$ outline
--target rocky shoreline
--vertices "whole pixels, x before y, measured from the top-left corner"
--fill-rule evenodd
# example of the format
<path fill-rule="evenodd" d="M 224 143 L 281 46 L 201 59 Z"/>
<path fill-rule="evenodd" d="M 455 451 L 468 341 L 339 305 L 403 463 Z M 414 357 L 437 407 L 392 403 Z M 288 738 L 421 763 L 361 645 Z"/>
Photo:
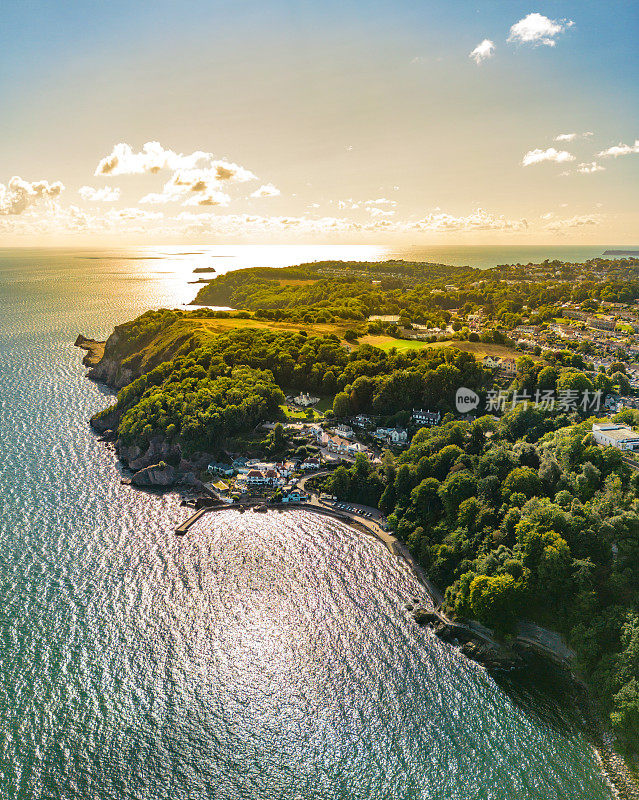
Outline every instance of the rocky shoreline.
<path fill-rule="evenodd" d="M 76 339 L 73 345 L 86 351 L 82 361 L 85 366 L 94 367 L 100 362 L 103 357 L 105 348 L 106 342 L 84 337 L 81 333 Z"/>
<path fill-rule="evenodd" d="M 526 667 L 528 651 L 516 643 L 509 645 L 498 642 L 491 637 L 476 632 L 467 625 L 449 619 L 436 609 L 419 607 L 411 609 L 414 620 L 421 626 L 430 628 L 437 638 L 448 643 L 461 645 L 461 652 L 469 658 L 484 665 L 488 670 L 511 670 Z"/>
<path fill-rule="evenodd" d="M 102 440 L 111 444 L 118 458 L 133 474 L 126 482 L 139 488 L 152 488 L 165 489 L 181 487 L 205 491 L 203 484 L 196 475 L 206 468 L 214 457 L 208 453 L 195 453 L 184 459 L 179 443 L 172 443 L 161 437 L 153 437 L 145 451 L 137 445 L 127 445 L 117 438 L 116 432 L 120 421 L 117 412 L 109 414 L 96 414 L 90 420 L 90 425 Z M 87 377 L 116 391 L 127 385 L 137 377 L 132 368 L 123 364 L 117 353 L 119 343 L 117 327 L 105 343 L 79 335 L 74 345 L 87 351 L 82 363 L 89 367 Z"/>

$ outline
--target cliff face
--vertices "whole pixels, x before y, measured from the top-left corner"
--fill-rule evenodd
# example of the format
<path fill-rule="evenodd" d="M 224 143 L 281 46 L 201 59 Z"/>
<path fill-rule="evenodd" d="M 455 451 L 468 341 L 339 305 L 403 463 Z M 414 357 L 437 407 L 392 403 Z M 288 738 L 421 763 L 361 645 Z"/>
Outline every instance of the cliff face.
<path fill-rule="evenodd" d="M 127 385 L 136 377 L 131 368 L 123 366 L 124 355 L 121 351 L 121 341 L 118 335 L 118 328 L 109 337 L 104 345 L 103 354 L 99 361 L 92 366 L 88 373 L 88 377 L 98 382 L 103 383 L 112 388 L 119 389 Z"/>
<path fill-rule="evenodd" d="M 212 459 L 211 453 L 198 453 L 190 456 L 188 460 L 184 458 L 179 442 L 170 442 L 161 437 L 154 437 L 145 449 L 137 445 L 128 445 L 116 437 L 122 413 L 113 408 L 98 413 L 91 418 L 90 423 L 93 429 L 109 441 L 114 441 L 114 448 L 119 458 L 133 473 L 131 483 L 136 486 L 166 488 L 179 484 L 197 487 L 202 485 L 196 476 L 196 472 L 205 468 Z M 172 358 L 189 337 L 185 337 L 183 330 L 174 330 L 173 335 L 163 338 L 160 347 L 155 339 L 143 344 L 139 341 L 132 344 L 123 333 L 127 326 L 118 326 L 105 343 L 97 343 L 99 348 L 93 348 L 94 341 L 79 335 L 76 345 L 93 353 L 97 352 L 98 356 L 88 363 L 90 368 L 87 374 L 89 378 L 116 390 L 121 389 L 162 361 Z"/>

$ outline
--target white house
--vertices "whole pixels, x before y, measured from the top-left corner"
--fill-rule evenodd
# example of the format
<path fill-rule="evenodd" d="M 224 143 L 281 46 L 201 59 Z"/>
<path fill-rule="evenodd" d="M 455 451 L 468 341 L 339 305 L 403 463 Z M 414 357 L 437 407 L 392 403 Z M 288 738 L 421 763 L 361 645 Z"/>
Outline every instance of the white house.
<path fill-rule="evenodd" d="M 353 428 L 345 424 L 341 423 L 337 425 L 336 430 L 339 435 L 345 438 L 350 439 L 354 437 L 354 433 Z"/>
<path fill-rule="evenodd" d="M 634 432 L 628 425 L 615 423 L 595 423 L 592 427 L 592 433 L 597 444 L 604 446 L 611 446 L 621 450 L 639 451 L 639 434 Z"/>
<path fill-rule="evenodd" d="M 294 402 L 298 405 L 304 407 L 308 407 L 314 405 L 319 402 L 320 398 L 311 395 L 307 393 L 302 393 L 294 398 Z"/>
<path fill-rule="evenodd" d="M 268 469 L 264 470 L 258 469 L 250 469 L 246 475 L 246 483 L 254 485 L 265 485 L 276 486 L 284 484 L 284 480 L 277 470 L 273 469 Z"/>
<path fill-rule="evenodd" d="M 326 446 L 328 450 L 332 452 L 343 453 L 347 452 L 349 448 L 350 443 L 345 439 L 340 436 L 332 436 L 328 435 L 326 442 Z"/>
<path fill-rule="evenodd" d="M 385 440 L 390 443 L 395 445 L 406 444 L 408 437 L 407 433 L 405 430 L 398 428 L 385 428 L 379 427 L 374 433 L 375 438 Z"/>

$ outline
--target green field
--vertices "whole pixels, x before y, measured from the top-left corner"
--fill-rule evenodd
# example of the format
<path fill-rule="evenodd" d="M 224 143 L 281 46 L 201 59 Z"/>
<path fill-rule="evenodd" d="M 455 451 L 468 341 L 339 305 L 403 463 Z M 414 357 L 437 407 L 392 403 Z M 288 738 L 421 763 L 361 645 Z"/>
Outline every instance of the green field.
<path fill-rule="evenodd" d="M 523 353 L 502 345 L 466 341 L 450 340 L 442 342 L 429 343 L 423 341 L 398 339 L 383 335 L 367 335 L 357 340 L 362 344 L 368 344 L 387 351 L 394 347 L 400 351 L 412 349 L 421 349 L 451 347 L 467 352 L 472 352 L 479 360 L 488 355 L 501 358 L 519 358 Z M 535 360 L 539 360 L 534 356 L 530 356 Z"/>

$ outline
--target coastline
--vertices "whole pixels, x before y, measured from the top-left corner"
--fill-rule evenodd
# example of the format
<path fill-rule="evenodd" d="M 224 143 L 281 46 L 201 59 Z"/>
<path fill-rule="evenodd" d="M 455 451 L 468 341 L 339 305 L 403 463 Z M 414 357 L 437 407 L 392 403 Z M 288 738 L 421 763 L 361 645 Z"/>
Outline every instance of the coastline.
<path fill-rule="evenodd" d="M 418 624 L 427 625 L 438 638 L 458 647 L 462 654 L 482 665 L 485 669 L 506 672 L 525 667 L 529 658 L 540 656 L 564 671 L 574 684 L 583 702 L 592 708 L 590 726 L 592 733 L 591 744 L 598 754 L 605 776 L 617 789 L 620 797 L 639 798 L 634 778 L 622 756 L 614 748 L 615 738 L 586 696 L 587 686 L 571 669 L 571 658 L 566 658 L 565 645 L 561 648 L 521 633 L 509 644 L 497 640 L 489 629 L 473 621 L 463 623 L 449 618 L 440 609 L 444 598 L 403 543 L 387 532 L 377 531 L 368 519 L 364 521 L 346 512 L 338 512 L 315 503 L 303 504 L 288 503 L 270 505 L 259 510 L 305 510 L 334 518 L 354 529 L 372 536 L 385 545 L 391 554 L 403 559 L 426 590 L 434 608 L 406 607 Z M 203 489 L 195 473 L 209 463 L 210 454 L 198 453 L 183 459 L 179 447 L 160 437 L 151 440 L 146 452 L 136 446 L 123 446 L 116 439 L 117 417 L 111 416 L 91 420 L 92 427 L 107 441 L 115 443 L 115 451 L 122 462 L 149 482 L 131 479 L 132 485 L 142 488 L 168 489 L 184 487 Z M 87 352 L 82 362 L 91 368 L 86 376 L 117 390 L 134 380 L 134 371 L 123 363 L 117 352 L 118 337 L 112 333 L 111 349 L 103 343 L 80 335 L 74 344 Z M 253 507 L 266 505 L 262 502 L 226 505 L 206 510 L 235 510 L 241 512 Z M 176 467 L 160 467 L 160 462 L 177 456 Z M 534 626 L 537 630 L 552 633 Z"/>

